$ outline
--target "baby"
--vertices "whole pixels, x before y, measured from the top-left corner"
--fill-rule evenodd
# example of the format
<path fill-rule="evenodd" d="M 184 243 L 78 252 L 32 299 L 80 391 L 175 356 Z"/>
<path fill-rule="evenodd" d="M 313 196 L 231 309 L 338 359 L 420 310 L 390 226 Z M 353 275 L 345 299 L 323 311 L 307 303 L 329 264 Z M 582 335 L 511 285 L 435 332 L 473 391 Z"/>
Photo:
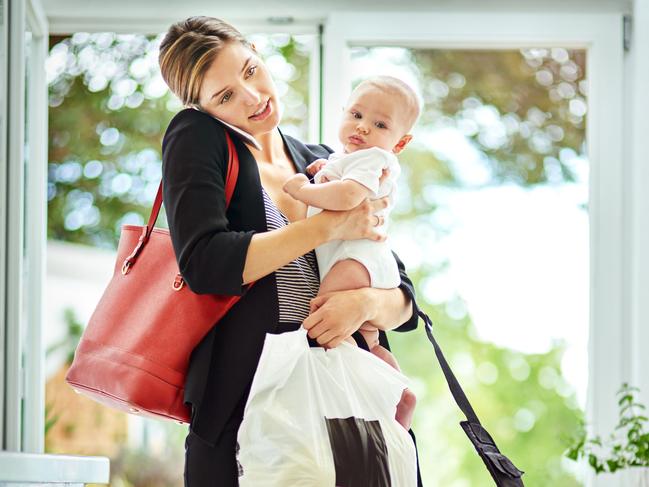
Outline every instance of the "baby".
<path fill-rule="evenodd" d="M 388 207 L 375 213 L 377 227 L 387 228 L 389 212 L 394 205 L 396 194 L 396 181 L 401 171 L 396 154 L 400 153 L 413 137 L 409 133 L 420 113 L 419 102 L 414 92 L 407 84 L 396 78 L 388 76 L 377 76 L 363 81 L 352 92 L 347 103 L 339 131 L 339 137 L 344 151 L 331 154 L 328 160 L 319 159 L 307 167 L 309 174 L 316 172 L 313 185 L 304 174 L 296 174 L 287 181 L 283 189 L 293 197 L 308 204 L 307 217 L 319 213 L 322 209 L 347 210 L 354 208 L 366 198 L 376 199 L 388 196 Z M 335 291 L 371 287 L 389 289 L 400 285 L 400 274 L 388 241 L 375 241 L 367 239 L 329 241 L 315 249 L 321 282 L 319 294 Z M 373 353 L 400 371 L 394 356 L 386 349 L 379 345 L 377 328 L 367 322 L 358 328 Z M 409 389 L 405 389 L 394 418 L 408 430 L 411 424 L 416 398 Z M 355 340 L 350 337 L 347 341 L 356 345 Z M 386 168 L 388 173 L 381 177 Z"/>

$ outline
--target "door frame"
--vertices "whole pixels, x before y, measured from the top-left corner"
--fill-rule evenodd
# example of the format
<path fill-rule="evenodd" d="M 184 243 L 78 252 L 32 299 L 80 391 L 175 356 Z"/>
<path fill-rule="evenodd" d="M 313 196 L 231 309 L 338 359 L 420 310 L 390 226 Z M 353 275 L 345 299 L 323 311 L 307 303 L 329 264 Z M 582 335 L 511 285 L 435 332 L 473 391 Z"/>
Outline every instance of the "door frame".
<path fill-rule="evenodd" d="M 2 61 L 8 75 L 0 82 L 7 104 L 0 106 L 6 125 L 1 127 L 4 142 L 2 158 L 7 158 L 0 175 L 0 192 L 6 196 L 0 221 L 0 289 L 1 293 L 0 302 L 0 341 L 4 351 L 0 367 L 0 396 L 4 405 L 0 427 L 0 449 L 17 452 L 43 453 L 44 444 L 44 394 L 42 324 L 44 302 L 45 264 L 47 229 L 47 86 L 45 66 L 49 40 L 48 25 L 40 0 L 5 0 L 2 7 L 6 24 L 6 57 Z M 31 33 L 30 43 L 25 41 L 26 31 Z M 27 100 L 29 113 L 24 113 Z M 25 152 L 25 136 L 29 142 Z"/>

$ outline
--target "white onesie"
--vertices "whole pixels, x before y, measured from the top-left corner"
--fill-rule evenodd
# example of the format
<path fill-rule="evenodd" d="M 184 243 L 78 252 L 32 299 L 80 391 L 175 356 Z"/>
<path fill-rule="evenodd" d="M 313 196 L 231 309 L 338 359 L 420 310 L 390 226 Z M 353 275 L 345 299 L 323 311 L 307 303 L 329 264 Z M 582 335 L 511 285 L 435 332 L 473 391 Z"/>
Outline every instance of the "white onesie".
<path fill-rule="evenodd" d="M 400 174 L 400 168 L 397 157 L 393 153 L 377 147 L 372 147 L 347 154 L 336 152 L 330 155 L 327 163 L 314 177 L 314 183 L 320 183 L 324 175 L 329 181 L 350 179 L 359 182 L 371 190 L 367 197 L 372 200 L 388 196 L 388 207 L 378 211 L 374 214 L 384 217 L 384 224 L 376 228 L 384 235 L 387 228 L 390 210 L 393 208 L 396 196 L 397 180 Z M 379 242 L 368 239 L 358 239 L 354 240 L 333 240 L 316 247 L 315 251 L 319 269 L 321 282 L 334 264 L 341 260 L 350 258 L 359 261 L 367 268 L 371 281 L 371 287 L 388 289 L 397 287 L 401 281 L 399 271 L 388 240 Z M 307 210 L 307 217 L 322 212 L 320 208 L 309 206 Z M 389 168 L 389 174 L 380 186 L 379 181 L 383 168 Z"/>

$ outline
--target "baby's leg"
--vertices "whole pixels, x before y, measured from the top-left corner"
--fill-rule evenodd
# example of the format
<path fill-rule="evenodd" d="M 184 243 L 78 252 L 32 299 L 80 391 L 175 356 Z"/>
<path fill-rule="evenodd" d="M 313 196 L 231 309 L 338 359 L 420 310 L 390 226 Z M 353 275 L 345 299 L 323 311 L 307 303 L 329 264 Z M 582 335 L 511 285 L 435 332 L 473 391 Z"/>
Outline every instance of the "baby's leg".
<path fill-rule="evenodd" d="M 416 404 L 416 395 L 408 388 L 403 390 L 400 401 L 397 405 L 395 417 L 396 421 L 400 423 L 406 430 L 409 430 L 411 426 Z M 371 349 L 371 353 L 372 353 L 387 363 L 400 372 L 400 368 L 393 354 L 381 345 L 379 345 Z"/>
<path fill-rule="evenodd" d="M 330 292 L 345 290 L 356 289 L 364 287 L 369 287 L 371 283 L 369 272 L 363 264 L 356 260 L 352 259 L 343 259 L 334 264 L 321 282 L 318 295 Z M 356 342 L 351 336 L 346 339 L 349 343 L 356 345 Z"/>

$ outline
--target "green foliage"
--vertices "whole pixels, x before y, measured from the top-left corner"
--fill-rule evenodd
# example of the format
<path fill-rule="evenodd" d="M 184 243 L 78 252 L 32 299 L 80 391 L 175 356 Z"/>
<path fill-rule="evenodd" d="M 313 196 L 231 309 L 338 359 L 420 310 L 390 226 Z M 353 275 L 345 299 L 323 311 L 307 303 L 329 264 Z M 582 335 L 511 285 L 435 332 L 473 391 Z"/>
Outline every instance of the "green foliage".
<path fill-rule="evenodd" d="M 605 473 L 611 473 L 632 467 L 649 467 L 649 431 L 647 427 L 648 418 L 642 413 L 647 407 L 635 400 L 634 392 L 639 392 L 639 389 L 624 383 L 618 392 L 619 419 L 614 431 L 606 442 L 598 435 L 588 439 L 583 420 L 580 424 L 580 429 L 565 453 L 566 457 L 576 461 L 585 458 L 596 474 Z"/>
<path fill-rule="evenodd" d="M 53 414 L 53 406 L 52 402 L 46 401 L 45 408 L 45 419 L 44 436 L 47 441 L 47 436 L 52 427 L 57 423 L 60 418 L 60 414 Z"/>
<path fill-rule="evenodd" d="M 48 238 L 87 244 L 107 248 L 116 248 L 122 224 L 145 224 L 161 178 L 161 143 L 166 128 L 173 115 L 182 107 L 174 95 L 169 92 L 160 75 L 157 63 L 157 51 L 161 36 L 94 34 L 79 33 L 69 38 L 56 39 L 48 58 L 49 106 Z M 278 71 L 274 75 L 284 108 L 283 128 L 290 134 L 305 139 L 308 120 L 309 44 L 305 38 L 278 36 L 255 36 L 259 52 Z M 167 227 L 164 207 L 158 219 L 157 226 Z M 291 62 L 286 62 L 285 56 L 290 56 Z"/>
<path fill-rule="evenodd" d="M 64 309 L 64 317 L 67 327 L 66 334 L 63 339 L 58 342 L 47 347 L 45 353 L 46 357 L 59 350 L 63 350 L 66 355 L 66 364 L 71 364 L 74 358 L 74 354 L 84 329 L 83 325 L 77 318 L 73 309 L 68 307 Z M 46 400 L 45 409 L 45 415 L 44 436 L 47 441 L 47 434 L 60 418 L 60 414 L 54 414 L 53 403 Z"/>
<path fill-rule="evenodd" d="M 65 337 L 60 341 L 49 346 L 46 350 L 46 356 L 58 350 L 63 350 L 66 354 L 66 364 L 71 364 L 74 358 L 75 351 L 85 327 L 78 319 L 73 309 L 68 307 L 64 309 L 64 317 L 67 327 L 67 331 Z"/>
<path fill-rule="evenodd" d="M 499 51 L 427 50 L 412 50 L 413 61 L 420 67 L 422 77 L 427 79 L 423 95 L 428 107 L 421 119 L 423 123 L 447 123 L 459 127 L 491 162 L 494 182 L 511 181 L 525 185 L 544 183 L 551 179 L 574 180 L 575 175 L 570 165 L 562 160 L 561 151 L 569 148 L 578 153 L 584 150 L 584 136 L 585 94 L 586 88 L 584 76 L 585 51 L 537 49 Z M 488 129 L 475 117 L 477 110 L 482 110 L 505 123 L 506 133 L 489 137 Z M 560 169 L 559 174 L 548 174 L 554 168 Z"/>

